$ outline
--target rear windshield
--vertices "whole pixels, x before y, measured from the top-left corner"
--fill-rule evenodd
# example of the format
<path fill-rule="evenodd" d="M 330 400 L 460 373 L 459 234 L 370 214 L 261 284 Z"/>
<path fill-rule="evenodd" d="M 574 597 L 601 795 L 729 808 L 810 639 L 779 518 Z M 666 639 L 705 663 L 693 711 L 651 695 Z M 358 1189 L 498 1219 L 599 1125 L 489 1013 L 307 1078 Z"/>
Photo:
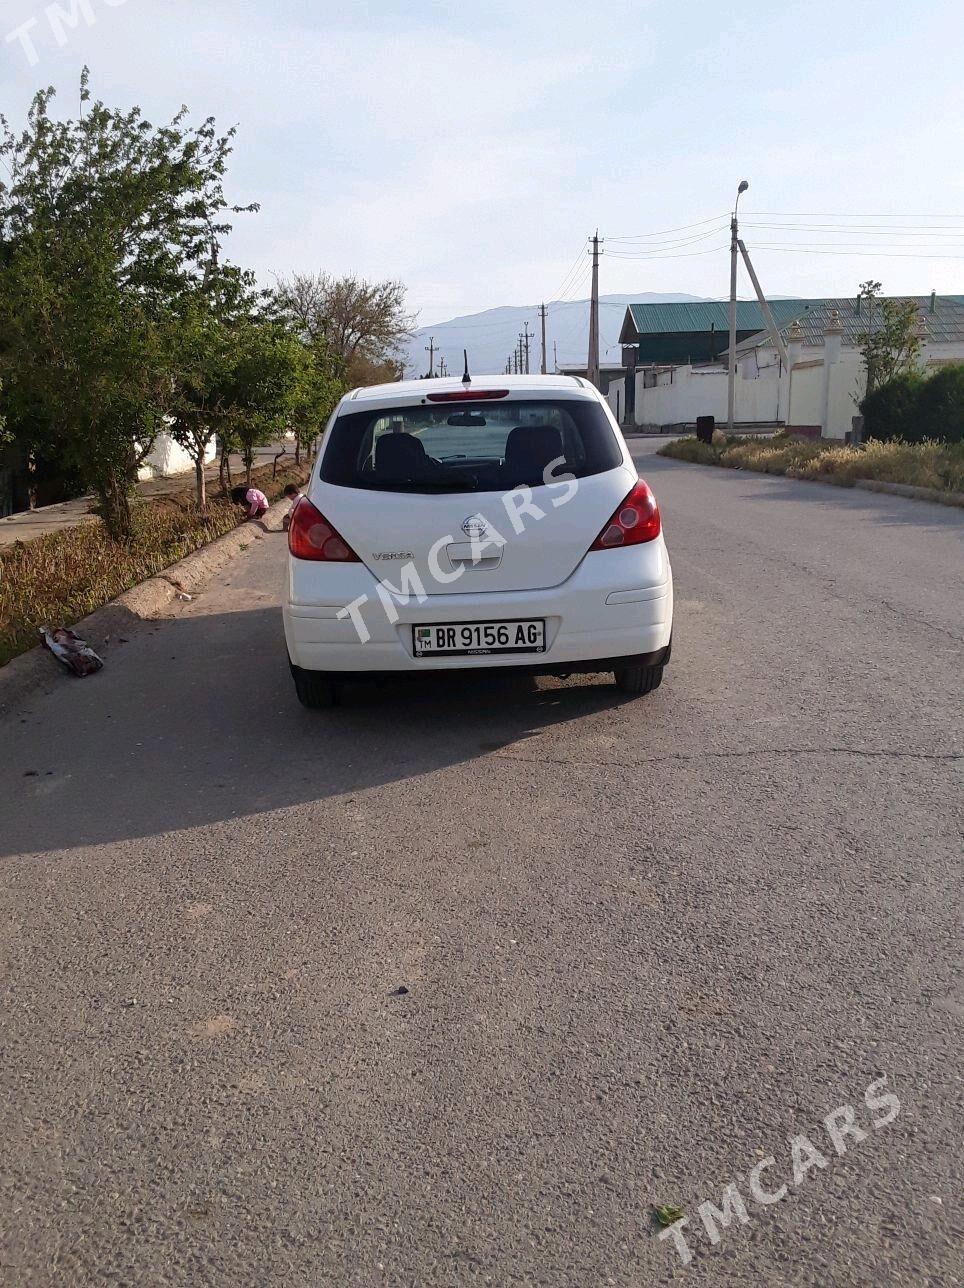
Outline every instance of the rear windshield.
<path fill-rule="evenodd" d="M 436 492 L 471 492 L 504 491 L 521 485 L 540 486 L 566 474 L 581 478 L 611 470 L 622 464 L 622 453 L 602 406 L 588 400 L 518 401 L 505 402 L 473 402 L 382 408 L 339 415 L 331 429 L 320 469 L 321 480 L 336 485 L 387 491 Z"/>

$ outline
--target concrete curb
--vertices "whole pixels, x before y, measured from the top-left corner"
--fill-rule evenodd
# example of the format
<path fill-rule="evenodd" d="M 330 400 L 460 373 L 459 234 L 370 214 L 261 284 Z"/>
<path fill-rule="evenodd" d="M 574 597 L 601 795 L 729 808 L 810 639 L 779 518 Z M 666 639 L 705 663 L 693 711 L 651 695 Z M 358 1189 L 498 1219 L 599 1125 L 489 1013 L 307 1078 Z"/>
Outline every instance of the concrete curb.
<path fill-rule="evenodd" d="M 964 493 L 922 487 L 867 479 L 859 479 L 854 482 L 855 487 L 865 490 L 886 493 L 916 499 L 934 502 L 949 506 L 964 507 Z"/>
<path fill-rule="evenodd" d="M 191 595 L 198 593 L 218 572 L 255 541 L 263 540 L 267 533 L 279 533 L 290 503 L 282 501 L 271 506 L 262 521 L 242 524 L 131 589 L 75 624 L 74 629 L 106 660 L 111 649 L 116 647 L 121 636 L 128 638 L 147 623 L 157 619 L 175 602 L 181 590 Z M 44 649 L 38 645 L 0 668 L 0 717 L 11 711 L 18 702 L 40 690 L 47 692 L 64 683 L 71 683 L 74 678 Z M 103 671 L 83 682 L 93 683 L 107 671 Z"/>

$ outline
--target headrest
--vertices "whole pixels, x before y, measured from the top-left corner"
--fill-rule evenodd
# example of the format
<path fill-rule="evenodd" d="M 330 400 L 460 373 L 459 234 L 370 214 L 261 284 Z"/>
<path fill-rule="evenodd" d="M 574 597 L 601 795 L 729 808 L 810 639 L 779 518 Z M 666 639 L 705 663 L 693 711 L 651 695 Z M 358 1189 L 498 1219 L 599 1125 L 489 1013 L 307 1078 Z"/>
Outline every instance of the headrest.
<path fill-rule="evenodd" d="M 546 425 L 518 426 L 508 434 L 505 451 L 505 465 L 513 470 L 521 470 L 525 475 L 536 474 L 540 479 L 547 465 L 564 454 L 561 434 L 558 428 Z"/>
<path fill-rule="evenodd" d="M 375 449 L 375 469 L 377 473 L 390 477 L 404 477 L 423 469 L 427 459 L 424 447 L 418 438 L 406 432 L 397 433 L 391 432 L 378 437 Z"/>

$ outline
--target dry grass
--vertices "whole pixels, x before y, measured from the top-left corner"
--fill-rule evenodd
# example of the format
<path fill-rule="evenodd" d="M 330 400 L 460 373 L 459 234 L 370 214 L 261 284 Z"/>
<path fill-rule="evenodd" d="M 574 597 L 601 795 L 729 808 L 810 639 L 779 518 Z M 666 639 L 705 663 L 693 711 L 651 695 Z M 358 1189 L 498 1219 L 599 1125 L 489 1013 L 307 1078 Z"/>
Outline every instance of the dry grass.
<path fill-rule="evenodd" d="M 964 491 L 964 443 L 950 444 L 932 441 L 911 444 L 900 441 L 882 442 L 874 440 L 857 447 L 793 437 L 784 433 L 769 439 L 725 439 L 710 446 L 688 437 L 665 444 L 660 450 L 661 455 L 691 462 L 757 471 L 850 486 L 859 478 L 951 491 Z"/>
<path fill-rule="evenodd" d="M 241 511 L 220 495 L 210 497 L 206 519 L 197 509 L 193 486 L 181 492 L 136 503 L 134 510 L 134 537 L 128 545 L 111 542 L 100 522 L 68 529 L 25 543 L 19 542 L 0 548 L 0 666 L 36 644 L 41 625 L 71 625 L 131 587 L 156 574 L 239 524 Z M 307 476 L 307 468 L 281 468 L 273 481 L 270 466 L 252 472 L 252 480 L 272 501 L 280 497 L 287 482 L 302 483 Z"/>

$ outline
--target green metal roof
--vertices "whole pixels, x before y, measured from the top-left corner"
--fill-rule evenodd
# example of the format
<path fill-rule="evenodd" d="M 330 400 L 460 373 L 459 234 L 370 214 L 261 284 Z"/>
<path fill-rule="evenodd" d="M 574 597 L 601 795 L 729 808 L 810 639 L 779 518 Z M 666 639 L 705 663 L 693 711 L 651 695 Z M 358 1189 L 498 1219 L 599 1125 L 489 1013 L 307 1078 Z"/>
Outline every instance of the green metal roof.
<path fill-rule="evenodd" d="M 629 305 L 620 343 L 633 344 L 638 336 L 660 334 L 706 333 L 712 331 L 727 333 L 729 324 L 727 301 L 702 301 L 687 303 L 641 303 Z M 778 326 L 788 323 L 810 310 L 819 308 L 826 303 L 820 299 L 770 300 L 771 311 Z M 758 301 L 737 301 L 737 331 L 752 332 L 762 330 L 766 326 Z"/>

